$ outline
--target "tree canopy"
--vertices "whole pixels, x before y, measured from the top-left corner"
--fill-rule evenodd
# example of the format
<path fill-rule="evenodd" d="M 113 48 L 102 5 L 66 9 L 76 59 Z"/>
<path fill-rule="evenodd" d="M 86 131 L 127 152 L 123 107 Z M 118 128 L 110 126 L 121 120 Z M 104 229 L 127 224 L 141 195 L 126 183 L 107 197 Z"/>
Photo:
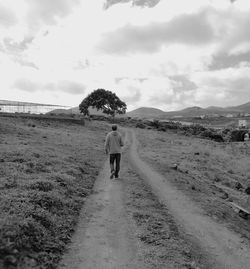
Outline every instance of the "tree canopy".
<path fill-rule="evenodd" d="M 91 107 L 95 108 L 98 110 L 102 110 L 104 114 L 115 116 L 115 114 L 125 114 L 126 112 L 127 107 L 125 102 L 121 101 L 118 96 L 114 93 L 110 91 L 103 89 L 99 89 L 95 90 L 91 93 L 84 99 L 83 100 L 79 106 L 79 111 L 85 115 L 89 115 L 89 111 L 88 108 Z"/>

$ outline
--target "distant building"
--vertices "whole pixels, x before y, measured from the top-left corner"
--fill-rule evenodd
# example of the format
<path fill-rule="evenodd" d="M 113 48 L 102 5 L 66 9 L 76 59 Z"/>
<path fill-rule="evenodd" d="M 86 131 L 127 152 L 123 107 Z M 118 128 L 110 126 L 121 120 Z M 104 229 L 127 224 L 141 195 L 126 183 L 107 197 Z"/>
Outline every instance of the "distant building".
<path fill-rule="evenodd" d="M 229 118 L 233 118 L 235 116 L 232 114 L 226 114 L 226 117 Z"/>
<path fill-rule="evenodd" d="M 218 114 L 212 113 L 214 114 L 207 114 L 206 117 L 209 118 L 216 118 L 221 116 Z"/>
<path fill-rule="evenodd" d="M 176 116 L 172 116 L 172 118 L 182 118 L 184 116 L 180 115 L 174 115 Z"/>
<path fill-rule="evenodd" d="M 68 107 L 64 106 L 55 105 L 45 104 L 41 104 L 24 102 L 10 101 L 4 100 L 0 100 L 0 112 L 11 113 L 30 113 L 34 114 L 47 113 L 56 109 L 68 109 Z"/>
<path fill-rule="evenodd" d="M 250 120 L 247 120 L 243 119 L 245 120 L 240 119 L 238 122 L 238 127 L 241 128 L 245 128 L 250 127 Z"/>

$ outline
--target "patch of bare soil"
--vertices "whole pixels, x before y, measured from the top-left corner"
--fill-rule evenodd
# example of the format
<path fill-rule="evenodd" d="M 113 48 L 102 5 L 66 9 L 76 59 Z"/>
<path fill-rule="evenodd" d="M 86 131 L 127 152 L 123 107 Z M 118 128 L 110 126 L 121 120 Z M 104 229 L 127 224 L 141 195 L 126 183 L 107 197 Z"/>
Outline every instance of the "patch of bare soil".
<path fill-rule="evenodd" d="M 137 136 L 140 143 L 139 150 L 140 156 L 157 171 L 168 179 L 175 186 L 203 208 L 207 215 L 216 221 L 222 223 L 242 236 L 242 242 L 250 242 L 250 230 L 249 219 L 242 217 L 234 207 L 230 203 L 234 202 L 249 210 L 249 195 L 245 192 L 250 183 L 250 144 L 238 142 L 226 143 L 221 143 L 193 137 L 188 137 L 174 132 L 168 131 L 166 133 L 149 130 L 137 130 Z"/>
<path fill-rule="evenodd" d="M 107 131 L 107 127 L 104 123 L 91 122 L 83 126 L 69 122 L 52 121 L 38 118 L 34 119 L 14 117 L 0 117 L 0 180 L 0 268 L 55 268 L 70 238 L 76 224 L 80 210 L 88 195 L 92 192 L 92 188 L 104 160 L 103 145 L 103 139 Z"/>

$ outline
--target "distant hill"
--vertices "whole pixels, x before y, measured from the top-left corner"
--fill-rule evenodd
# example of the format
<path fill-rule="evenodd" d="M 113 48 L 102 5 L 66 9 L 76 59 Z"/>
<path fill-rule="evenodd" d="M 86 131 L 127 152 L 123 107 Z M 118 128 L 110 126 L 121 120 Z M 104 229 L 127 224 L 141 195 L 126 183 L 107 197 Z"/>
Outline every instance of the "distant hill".
<path fill-rule="evenodd" d="M 148 118 L 152 118 L 164 116 L 165 112 L 159 109 L 150 107 L 143 107 L 136 109 L 132 111 L 126 113 L 126 116 L 131 117 Z"/>
<path fill-rule="evenodd" d="M 229 109 L 233 109 L 237 111 L 248 113 L 250 113 L 250 102 L 237 106 L 231 107 L 226 108 Z"/>
<path fill-rule="evenodd" d="M 125 115 L 132 117 L 147 118 L 156 118 L 163 119 L 175 117 L 193 117 L 205 115 L 216 115 L 214 114 L 222 115 L 230 114 L 245 113 L 250 113 L 250 102 L 237 106 L 227 107 L 210 106 L 206 108 L 202 108 L 197 106 L 192 107 L 188 107 L 182 110 L 165 112 L 159 109 L 154 108 L 150 107 L 142 107 L 129 112 Z"/>
<path fill-rule="evenodd" d="M 49 112 L 49 113 L 62 114 L 80 114 L 80 111 L 78 105 L 77 107 L 73 107 L 69 109 L 56 109 Z M 105 114 L 101 111 L 97 111 L 97 109 L 90 107 L 89 110 L 90 115 L 107 115 Z"/>
<path fill-rule="evenodd" d="M 124 116 L 136 118 L 148 118 L 146 119 L 154 118 L 163 119 L 177 117 L 195 117 L 205 115 L 216 115 L 214 114 L 223 115 L 229 114 L 246 113 L 250 113 L 250 102 L 237 106 L 225 107 L 211 106 L 204 108 L 198 106 L 188 107 L 181 110 L 174 111 L 170 111 L 166 112 L 160 109 L 152 107 L 141 107 L 131 111 L 127 112 Z M 67 114 L 80 114 L 79 107 L 73 107 L 69 109 L 62 109 L 58 108 L 48 113 L 62 114 L 60 113 Z M 90 115 L 106 115 L 102 111 L 98 111 L 94 108 L 90 107 L 89 109 Z"/>
<path fill-rule="evenodd" d="M 149 118 L 148 117 L 152 118 L 161 116 L 165 114 L 165 112 L 159 109 L 147 107 L 142 107 L 127 113 L 124 115 L 116 115 L 121 117 L 125 116 L 130 117 Z M 66 109 L 56 109 L 48 113 L 62 114 L 60 113 L 67 114 L 80 114 L 79 107 L 72 107 L 74 108 Z M 89 106 L 89 111 L 90 115 L 106 115 L 101 110 L 97 111 L 97 109 L 90 107 Z"/>

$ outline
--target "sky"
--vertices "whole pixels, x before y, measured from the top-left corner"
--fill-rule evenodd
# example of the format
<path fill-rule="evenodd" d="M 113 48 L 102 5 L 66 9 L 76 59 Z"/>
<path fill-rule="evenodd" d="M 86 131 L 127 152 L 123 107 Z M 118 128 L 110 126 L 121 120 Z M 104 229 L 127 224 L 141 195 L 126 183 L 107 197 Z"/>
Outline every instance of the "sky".
<path fill-rule="evenodd" d="M 192 106 L 231 106 L 250 102 L 250 0 L 244 0 L 67 0 L 0 0 L 0 99 L 62 105 L 71 107 L 78 106 L 83 99 L 94 90 L 101 88 L 115 92 L 127 105 L 129 110 L 144 106 L 155 107 L 166 111 L 177 110 Z"/>

